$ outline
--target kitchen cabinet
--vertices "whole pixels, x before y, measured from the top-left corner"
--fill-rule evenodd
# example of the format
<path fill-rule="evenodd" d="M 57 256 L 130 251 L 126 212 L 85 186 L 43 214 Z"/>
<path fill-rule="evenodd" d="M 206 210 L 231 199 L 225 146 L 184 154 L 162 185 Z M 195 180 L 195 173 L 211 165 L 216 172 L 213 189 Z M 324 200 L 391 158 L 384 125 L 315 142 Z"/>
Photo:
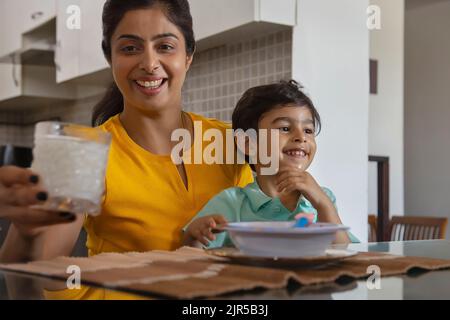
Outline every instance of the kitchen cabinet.
<path fill-rule="evenodd" d="M 57 74 L 56 78 L 58 83 L 81 77 L 100 70 L 107 69 L 108 65 L 105 59 L 101 48 L 102 34 L 102 11 L 105 0 L 59 0 L 57 8 L 57 43 L 55 51 L 55 61 L 57 70 Z M 66 23 L 73 13 L 68 13 L 67 8 L 72 5 L 77 6 L 80 10 L 80 29 L 74 29 L 67 28 Z"/>
<path fill-rule="evenodd" d="M 19 96 L 21 92 L 22 83 L 22 79 L 21 75 L 22 71 L 22 67 L 20 64 L 6 63 L 0 63 L 0 84 L 1 82 L 0 91 L 0 101 L 5 100 Z"/>
<path fill-rule="evenodd" d="M 60 83 L 77 77 L 79 73 L 79 55 L 78 53 L 80 45 L 80 29 L 70 28 L 67 27 L 67 22 L 71 15 L 71 13 L 67 13 L 68 7 L 72 5 L 80 6 L 80 0 L 59 0 L 57 4 L 56 35 L 55 59 L 56 73 L 56 81 Z"/>
<path fill-rule="evenodd" d="M 25 33 L 29 32 L 52 19 L 56 17 L 56 1 L 60 0 L 14 0 L 13 2 L 16 6 L 20 6 L 20 10 L 19 15 L 21 21 L 22 27 L 22 32 Z"/>
<path fill-rule="evenodd" d="M 13 10 L 14 14 L 11 14 L 10 7 L 14 1 L 8 0 L 2 0 L 0 3 L 0 11 L 2 14 L 0 21 L 0 30 L 3 30 L 0 33 L 0 57 L 4 57 L 20 49 L 22 44 L 22 31 L 20 27 L 20 22 L 17 16 L 18 10 Z"/>
<path fill-rule="evenodd" d="M 56 0 L 2 0 L 0 3 L 0 11 L 2 14 L 0 21 L 0 30 L 4 30 L 0 34 L 0 57 L 5 57 L 21 49 L 22 45 L 22 38 L 23 34 L 29 32 L 52 19 L 56 16 Z"/>
<path fill-rule="evenodd" d="M 247 31 L 252 30 L 256 32 L 261 31 L 260 26 L 267 26 L 267 24 L 287 26 L 296 26 L 296 0 L 228 0 L 225 2 L 221 0 L 189 0 L 194 24 L 194 30 L 197 41 L 201 44 L 202 40 L 217 36 L 219 40 L 222 33 L 234 31 L 233 36 L 223 40 L 227 41 L 235 37 L 240 38 L 243 34 L 248 35 Z"/>
<path fill-rule="evenodd" d="M 0 110 L 19 110 L 22 108 L 31 108 L 41 106 L 50 102 L 73 100 L 77 98 L 75 85 L 69 84 L 56 84 L 55 73 L 55 68 L 51 66 L 23 65 L 11 63 L 0 63 L 0 83 L 3 83 L 0 87 Z"/>
<path fill-rule="evenodd" d="M 81 17 L 82 27 L 80 31 L 80 36 L 79 57 L 80 61 L 79 68 L 79 76 L 83 76 L 103 69 L 110 68 L 104 56 L 101 48 L 102 36 L 102 13 L 105 0 L 81 0 L 81 7 L 83 11 L 89 13 Z"/>

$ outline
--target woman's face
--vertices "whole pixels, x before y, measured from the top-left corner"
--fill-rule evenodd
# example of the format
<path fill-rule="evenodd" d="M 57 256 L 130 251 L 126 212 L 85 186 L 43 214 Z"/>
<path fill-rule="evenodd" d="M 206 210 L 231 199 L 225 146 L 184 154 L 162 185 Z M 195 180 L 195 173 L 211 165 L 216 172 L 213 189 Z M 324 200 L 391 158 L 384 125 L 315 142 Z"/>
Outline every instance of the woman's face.
<path fill-rule="evenodd" d="M 140 9 L 127 12 L 117 27 L 111 39 L 111 46 L 112 50 L 111 61 L 112 70 L 115 81 L 124 98 L 125 108 L 136 108 L 146 112 L 157 112 L 163 109 L 181 106 L 181 90 L 187 72 L 192 61 L 192 56 L 187 56 L 185 40 L 177 26 L 170 22 L 160 8 L 155 7 L 150 9 Z"/>

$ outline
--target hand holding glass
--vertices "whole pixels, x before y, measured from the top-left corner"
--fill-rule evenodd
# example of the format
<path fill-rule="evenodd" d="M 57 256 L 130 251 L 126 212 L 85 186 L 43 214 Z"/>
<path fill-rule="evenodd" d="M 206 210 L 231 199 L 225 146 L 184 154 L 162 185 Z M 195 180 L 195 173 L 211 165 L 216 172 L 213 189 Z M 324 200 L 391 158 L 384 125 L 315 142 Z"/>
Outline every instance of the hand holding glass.
<path fill-rule="evenodd" d="M 71 212 L 76 213 L 85 213 L 98 216 L 104 191 L 104 180 L 111 138 L 110 134 L 99 129 L 66 123 L 54 122 L 41 122 L 36 125 L 35 132 L 35 144 L 33 152 L 33 158 L 32 169 L 42 177 L 44 186 L 49 191 L 49 197 L 45 204 L 39 206 L 40 209 Z"/>

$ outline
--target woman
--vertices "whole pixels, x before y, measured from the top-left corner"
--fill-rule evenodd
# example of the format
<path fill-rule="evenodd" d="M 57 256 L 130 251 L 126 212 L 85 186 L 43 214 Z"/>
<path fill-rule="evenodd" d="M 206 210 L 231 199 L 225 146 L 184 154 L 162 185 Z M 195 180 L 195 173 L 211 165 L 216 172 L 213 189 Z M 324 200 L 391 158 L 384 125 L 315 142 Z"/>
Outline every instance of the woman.
<path fill-rule="evenodd" d="M 105 5 L 103 15 L 103 51 L 112 69 L 114 84 L 94 110 L 93 122 L 113 136 L 106 175 L 106 190 L 101 213 L 98 217 L 75 217 L 64 212 L 62 218 L 54 213 L 37 212 L 26 208 L 28 202 L 20 200 L 4 210 L 12 225 L 0 254 L 0 261 L 9 262 L 51 258 L 62 255 L 70 255 L 83 223 L 88 234 L 87 246 L 91 255 L 107 252 L 143 251 L 157 249 L 173 250 L 181 245 L 181 229 L 212 196 L 224 189 L 233 186 L 243 186 L 252 181 L 251 170 L 245 165 L 174 164 L 169 156 L 175 143 L 171 141 L 171 134 L 176 129 L 183 128 L 188 130 L 196 140 L 202 136 L 194 136 L 193 121 L 201 121 L 204 129 L 219 129 L 224 135 L 228 126 L 221 122 L 182 111 L 181 90 L 195 52 L 195 43 L 189 6 L 187 0 L 108 0 Z M 16 181 L 26 185 L 26 177 L 31 172 L 8 168 L 3 173 L 7 176 L 0 192 L 10 192 L 12 178 L 22 176 Z M 39 217 L 40 224 L 32 224 L 34 217 Z M 68 222 L 57 226 L 43 226 L 41 225 Z M 26 210 L 25 218 L 21 218 L 20 210 Z"/>

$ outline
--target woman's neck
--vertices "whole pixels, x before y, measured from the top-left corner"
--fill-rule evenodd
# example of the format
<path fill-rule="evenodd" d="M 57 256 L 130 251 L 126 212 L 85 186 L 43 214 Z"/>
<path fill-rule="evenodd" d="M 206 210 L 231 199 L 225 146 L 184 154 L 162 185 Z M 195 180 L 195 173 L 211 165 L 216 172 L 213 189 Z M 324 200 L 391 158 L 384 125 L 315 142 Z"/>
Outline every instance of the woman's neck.
<path fill-rule="evenodd" d="M 299 191 L 288 192 L 290 193 L 282 192 L 278 192 L 276 182 L 277 175 L 262 175 L 258 174 L 256 179 L 260 188 L 264 193 L 272 198 L 278 197 L 283 205 L 292 212 L 296 209 L 300 195 L 301 195 Z"/>
<path fill-rule="evenodd" d="M 140 146 L 154 154 L 163 155 L 168 155 L 171 153 L 173 146 L 177 143 L 171 141 L 171 136 L 173 131 L 185 126 L 190 131 L 191 125 L 189 117 L 181 112 L 181 107 L 177 108 L 170 108 L 161 112 L 145 113 L 133 107 L 128 108 L 125 106 L 124 111 L 121 113 L 120 118 L 122 125 L 131 139 Z"/>

